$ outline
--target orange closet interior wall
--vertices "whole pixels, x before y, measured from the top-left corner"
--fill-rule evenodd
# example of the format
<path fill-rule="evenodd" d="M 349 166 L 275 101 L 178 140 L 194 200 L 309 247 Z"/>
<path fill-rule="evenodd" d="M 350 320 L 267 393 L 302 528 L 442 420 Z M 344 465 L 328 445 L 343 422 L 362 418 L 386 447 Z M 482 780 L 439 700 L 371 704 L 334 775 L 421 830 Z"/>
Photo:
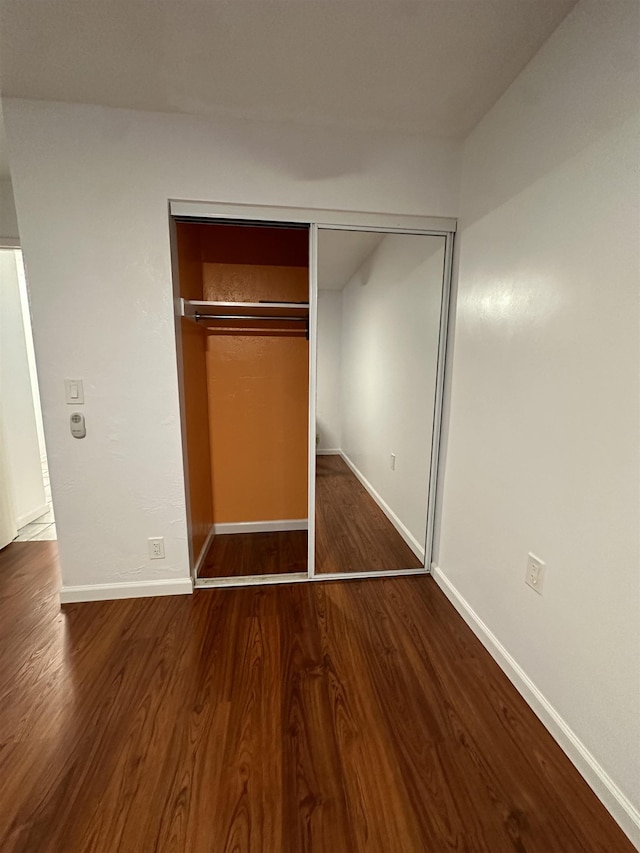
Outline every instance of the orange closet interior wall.
<path fill-rule="evenodd" d="M 193 323 L 183 318 L 181 322 L 183 375 L 184 417 L 187 451 L 187 469 L 191 527 L 190 541 L 193 561 L 197 559 L 213 525 L 213 509 L 206 360 L 206 334 Z M 202 265 L 199 232 L 190 226 L 177 223 L 176 230 L 180 295 L 187 299 L 202 299 Z"/>
<path fill-rule="evenodd" d="M 270 336 L 258 334 L 208 334 L 206 345 L 210 448 L 214 519 L 216 523 L 307 519 L 308 449 L 309 344 L 304 336 Z M 234 301 L 308 301 L 308 232 L 279 229 L 205 225 L 201 227 L 203 298 L 207 300 Z"/>

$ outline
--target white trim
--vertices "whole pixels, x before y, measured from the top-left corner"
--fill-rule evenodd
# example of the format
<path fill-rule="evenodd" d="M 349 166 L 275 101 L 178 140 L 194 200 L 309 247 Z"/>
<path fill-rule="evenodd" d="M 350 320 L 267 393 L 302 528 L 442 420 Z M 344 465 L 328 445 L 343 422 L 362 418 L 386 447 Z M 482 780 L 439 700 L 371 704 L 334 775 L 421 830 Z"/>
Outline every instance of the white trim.
<path fill-rule="evenodd" d="M 23 527 L 35 521 L 49 511 L 50 506 L 46 503 L 20 516 L 16 520 L 16 526 L 18 530 Z M 53 522 L 46 522 L 47 524 Z"/>
<path fill-rule="evenodd" d="M 318 268 L 318 226 L 311 224 L 309 231 L 309 319 L 308 323 L 309 341 L 308 432 L 308 468 L 307 472 L 308 486 L 308 510 L 307 577 L 311 580 L 315 574 L 315 524 L 316 502 L 316 427 L 317 365 L 318 292 L 317 272 Z"/>
<path fill-rule="evenodd" d="M 236 204 L 232 203 L 171 200 L 170 205 L 171 217 L 202 219 L 232 219 L 309 224 L 316 223 L 325 227 L 351 227 L 358 230 L 382 228 L 399 230 L 405 233 L 412 232 L 421 233 L 426 232 L 444 234 L 456 231 L 458 221 L 454 218 L 342 210 L 335 210 L 295 207 Z"/>
<path fill-rule="evenodd" d="M 617 786 L 585 745 L 502 644 L 437 565 L 432 564 L 431 572 L 437 584 L 507 676 L 587 782 L 597 796 L 632 842 L 640 849 L 640 813 Z"/>
<path fill-rule="evenodd" d="M 335 448 L 323 449 L 318 448 L 316 451 L 316 456 L 331 455 L 340 455 L 341 453 L 340 449 Z"/>
<path fill-rule="evenodd" d="M 61 604 L 80 602 L 98 601 L 171 595 L 190 594 L 194 591 L 191 577 L 181 577 L 179 578 L 116 583 L 74 586 L 63 586 L 60 592 L 60 600 Z"/>
<path fill-rule="evenodd" d="M 269 532 L 308 530 L 308 519 L 290 519 L 288 520 L 279 520 L 248 522 L 226 523 L 218 523 L 213 525 L 213 531 L 214 535 L 246 534 Z"/>
<path fill-rule="evenodd" d="M 444 385 L 451 293 L 452 266 L 454 245 L 454 234 L 448 234 L 445 241 L 445 254 L 442 277 L 441 302 L 434 406 L 427 506 L 427 521 L 425 537 L 425 564 L 430 564 L 433 559 L 433 546 L 436 506 L 438 494 L 438 473 L 442 432 L 442 418 L 444 391 Z"/>
<path fill-rule="evenodd" d="M 306 572 L 300 573 L 283 573 L 279 574 L 257 575 L 217 578 L 198 578 L 195 583 L 195 589 L 210 589 L 236 587 L 242 587 L 262 585 L 273 585 L 291 583 L 309 582 L 309 578 Z"/>
<path fill-rule="evenodd" d="M 398 532 L 417 557 L 424 561 L 425 555 L 425 550 L 391 509 L 345 453 L 341 450 L 340 455 L 351 470 L 370 495 L 394 526 Z"/>
<path fill-rule="evenodd" d="M 212 524 L 195 563 L 193 575 L 194 583 L 198 576 L 198 575 L 213 540 L 215 534 L 214 525 Z"/>
<path fill-rule="evenodd" d="M 315 574 L 311 579 L 306 573 L 300 573 L 260 575 L 218 578 L 197 578 L 194 589 L 209 589 L 266 585 L 307 582 L 311 581 L 316 582 L 343 580 L 356 580 L 397 577 L 401 576 L 420 575 L 424 576 L 429 571 L 423 568 L 415 569 L 387 570 L 381 571 Z"/>
<path fill-rule="evenodd" d="M 181 446 L 183 465 L 182 464 L 185 504 L 185 518 L 187 530 L 187 547 L 191 579 L 193 585 L 197 577 L 196 567 L 197 559 L 193 549 L 193 528 L 191 508 L 188 447 L 185 413 L 186 409 L 184 385 L 184 373 L 181 317 L 183 300 L 180 296 L 180 288 L 176 221 L 169 216 L 169 231 L 174 307 L 174 324 L 176 355 L 176 365 L 179 399 Z"/>
<path fill-rule="evenodd" d="M 403 576 L 425 575 L 430 572 L 423 566 L 418 568 L 382 570 L 378 570 L 355 572 L 348 572 L 326 573 L 318 574 L 311 580 L 318 581 L 349 580 L 356 580 L 383 578 L 391 578 Z"/>

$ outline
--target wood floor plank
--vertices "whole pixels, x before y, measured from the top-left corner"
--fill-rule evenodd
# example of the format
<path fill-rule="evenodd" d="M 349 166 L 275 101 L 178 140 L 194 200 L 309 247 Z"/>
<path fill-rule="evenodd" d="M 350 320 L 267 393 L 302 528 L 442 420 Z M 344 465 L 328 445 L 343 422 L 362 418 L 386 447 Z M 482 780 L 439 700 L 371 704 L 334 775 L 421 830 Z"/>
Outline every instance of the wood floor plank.
<path fill-rule="evenodd" d="M 235 577 L 286 573 L 307 572 L 307 531 L 283 531 L 264 533 L 234 534 L 215 535 L 199 572 L 199 577 L 207 578 Z"/>
<path fill-rule="evenodd" d="M 188 596 L 59 606 L 55 543 L 15 543 L 0 553 L 0 849 L 5 853 L 412 853 L 452 851 L 475 853 L 629 853 L 633 848 L 554 741 L 430 578 L 411 577 L 204 591 Z"/>
<path fill-rule="evenodd" d="M 357 601 L 358 581 L 343 584 L 319 585 L 313 590 L 324 659 L 332 695 L 333 723 L 342 767 L 349 770 L 344 774 L 349 823 L 354 829 L 355 843 L 353 849 L 359 851 L 396 849 L 400 838 L 408 850 L 421 850 L 417 816 L 407 802 L 400 769 L 389 739 L 379 737 L 379 710 L 371 681 L 368 676 L 370 663 L 364 655 L 356 624 L 357 614 L 351 608 Z"/>
<path fill-rule="evenodd" d="M 337 825 L 343 828 L 345 846 L 356 849 L 347 814 L 344 776 L 334 731 L 330 681 L 327 676 L 328 662 L 324 656 L 316 626 L 316 617 L 313 600 L 303 586 L 293 586 L 277 592 L 282 629 L 283 680 L 282 685 L 282 744 L 287 758 L 284 763 L 283 793 L 285 805 L 284 821 L 287 852 L 331 850 Z M 316 737 L 319 731 L 326 733 L 322 739 Z"/>
<path fill-rule="evenodd" d="M 282 849 L 280 802 L 280 792 L 282 788 L 282 754 L 280 750 L 280 658 L 279 625 L 274 612 L 275 599 L 263 591 L 253 597 L 247 597 L 235 590 L 231 600 L 236 609 L 233 628 L 226 637 L 234 646 L 233 666 L 227 674 L 230 708 L 228 725 L 220 737 L 220 774 L 214 812 L 218 851 L 226 853 L 241 849 L 255 853 L 261 849 Z"/>

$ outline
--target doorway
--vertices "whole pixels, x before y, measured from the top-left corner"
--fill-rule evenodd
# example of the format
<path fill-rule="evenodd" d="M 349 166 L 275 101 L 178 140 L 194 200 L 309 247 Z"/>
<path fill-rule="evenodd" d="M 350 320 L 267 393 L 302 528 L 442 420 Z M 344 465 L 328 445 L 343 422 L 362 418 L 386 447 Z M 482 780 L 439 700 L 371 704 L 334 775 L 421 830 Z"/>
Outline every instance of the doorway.
<path fill-rule="evenodd" d="M 181 307 L 179 338 L 183 439 L 190 527 L 189 536 L 193 573 L 200 583 L 233 583 L 240 580 L 304 579 L 308 576 L 309 341 L 309 227 L 236 222 L 177 222 L 174 230 L 175 284 Z"/>
<path fill-rule="evenodd" d="M 28 291 L 22 252 L 18 249 L 2 248 L 0 252 L 0 433 L 0 547 L 12 542 L 53 540 L 57 538 L 52 501 L 32 332 Z"/>

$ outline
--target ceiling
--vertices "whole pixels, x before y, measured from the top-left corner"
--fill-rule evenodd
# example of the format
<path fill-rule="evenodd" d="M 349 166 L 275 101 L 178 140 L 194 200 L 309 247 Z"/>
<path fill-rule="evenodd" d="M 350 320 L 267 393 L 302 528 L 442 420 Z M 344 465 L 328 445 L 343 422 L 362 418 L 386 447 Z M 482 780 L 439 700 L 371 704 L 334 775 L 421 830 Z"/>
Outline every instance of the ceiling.
<path fill-rule="evenodd" d="M 381 233 L 340 230 L 330 230 L 320 229 L 318 233 L 318 289 L 341 291 L 355 273 L 379 244 L 385 235 Z"/>
<path fill-rule="evenodd" d="M 0 0 L 0 75 L 3 96 L 69 101 L 140 109 L 385 129 L 463 139 L 505 90 L 573 6 L 577 0 L 45 0 Z"/>

